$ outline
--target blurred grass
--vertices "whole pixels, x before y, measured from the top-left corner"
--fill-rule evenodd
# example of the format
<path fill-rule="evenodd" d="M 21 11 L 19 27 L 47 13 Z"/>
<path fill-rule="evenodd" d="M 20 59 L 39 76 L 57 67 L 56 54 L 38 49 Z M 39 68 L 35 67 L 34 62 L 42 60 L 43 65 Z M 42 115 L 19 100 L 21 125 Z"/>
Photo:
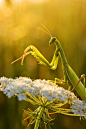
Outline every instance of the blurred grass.
<path fill-rule="evenodd" d="M 84 0 L 50 0 L 42 2 L 38 2 L 24 1 L 16 3 L 15 1 L 9 0 L 5 0 L 4 4 L 0 6 L 0 77 L 3 76 L 10 77 L 15 78 L 13 77 L 24 76 L 30 77 L 33 79 L 39 78 L 44 79 L 54 79 L 55 77 L 62 78 L 61 62 L 59 60 L 59 64 L 57 70 L 53 71 L 46 67 L 38 64 L 38 63 L 35 58 L 29 55 L 29 56 L 25 58 L 23 67 L 20 65 L 20 61 L 16 62 L 15 64 L 11 65 L 11 62 L 16 59 L 22 55 L 24 50 L 28 45 L 32 45 L 36 46 L 41 53 L 50 61 L 52 60 L 53 54 L 55 50 L 55 45 L 52 45 L 50 48 L 48 44 L 50 38 L 47 34 L 37 29 L 37 27 L 39 27 L 43 28 L 41 25 L 42 22 L 49 30 L 52 35 L 57 37 L 57 38 L 61 43 L 65 53 L 68 61 L 70 65 L 74 70 L 80 78 L 80 75 L 84 73 L 86 74 L 86 1 Z M 20 120 L 15 124 L 16 123 L 12 121 L 16 121 L 17 115 L 19 118 L 21 113 L 17 112 L 17 113 L 16 112 L 16 106 L 12 106 L 11 103 L 15 105 L 16 98 L 9 99 L 9 100 L 1 93 L 0 107 L 1 113 L 3 116 L 2 122 L 0 119 L 0 129 L 6 129 L 6 125 L 7 127 L 9 129 L 13 129 L 15 128 L 22 129 L 25 127 L 21 126 Z M 58 113 L 56 121 L 55 119 L 55 125 L 51 127 L 54 128 L 63 128 L 63 127 L 67 129 L 76 128 L 81 128 L 85 129 L 86 127 L 85 121 L 81 121 L 80 122 L 78 118 L 70 117 L 72 118 L 66 117 L 59 114 Z M 2 110 L 5 105 L 8 106 L 8 100 L 11 109 L 13 108 L 14 115 L 16 113 L 14 117 L 14 118 L 8 121 L 8 117 L 9 119 L 11 118 L 9 108 L 6 109 L 6 113 Z M 27 103 L 23 102 L 19 102 L 17 103 L 22 103 L 27 105 Z M 18 105 L 17 108 L 22 112 Z M 22 109 L 26 107 L 28 106 L 22 106 Z M 61 122 L 65 123 L 62 126 Z M 3 126 L 5 120 L 5 125 Z M 76 122 L 76 127 L 75 124 L 75 120 Z M 58 124 L 57 126 L 57 122 L 58 120 Z M 13 125 L 10 124 L 13 123 Z"/>

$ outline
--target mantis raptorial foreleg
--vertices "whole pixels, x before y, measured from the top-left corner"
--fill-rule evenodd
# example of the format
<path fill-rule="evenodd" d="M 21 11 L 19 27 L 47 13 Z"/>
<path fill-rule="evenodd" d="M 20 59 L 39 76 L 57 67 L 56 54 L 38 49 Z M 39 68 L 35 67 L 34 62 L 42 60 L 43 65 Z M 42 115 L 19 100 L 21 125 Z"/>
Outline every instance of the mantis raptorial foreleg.
<path fill-rule="evenodd" d="M 43 32 L 46 32 L 51 38 L 49 42 L 49 46 L 50 45 L 54 43 L 56 44 L 56 49 L 54 53 L 53 59 L 52 60 L 50 64 L 46 59 L 35 47 L 31 45 L 26 48 L 24 52 L 23 56 L 22 56 L 16 60 L 11 63 L 11 64 L 19 60 L 19 59 L 23 59 L 22 60 L 21 64 L 23 64 L 23 61 L 26 55 L 27 56 L 29 54 L 31 54 L 42 64 L 49 67 L 50 69 L 55 70 L 57 68 L 59 56 L 60 56 L 62 64 L 63 71 L 64 77 L 64 81 L 58 80 L 61 82 L 69 82 L 71 86 L 76 87 L 73 89 L 76 89 L 79 94 L 83 100 L 83 97 L 85 102 L 86 102 L 86 89 L 81 81 L 73 70 L 69 65 L 68 63 L 65 55 L 61 45 L 60 42 L 55 38 L 57 37 L 52 37 L 50 33 L 47 28 L 43 25 L 45 28 L 47 30 Z M 56 78 L 55 81 L 56 83 Z"/>
<path fill-rule="evenodd" d="M 11 63 L 12 64 L 17 61 L 21 59 L 22 59 L 21 64 L 22 66 L 23 64 L 24 58 L 28 55 L 30 54 L 34 56 L 39 62 L 39 63 L 49 67 L 54 70 L 55 69 L 56 69 L 58 63 L 59 53 L 57 57 L 58 50 L 56 51 L 55 52 L 52 60 L 50 64 L 45 57 L 37 50 L 38 49 L 31 45 L 29 46 L 24 50 L 24 54 L 19 58 Z M 55 83 L 62 84 L 64 81 L 57 78 L 55 78 Z M 57 83 L 57 81 L 58 81 L 58 82 Z"/>
<path fill-rule="evenodd" d="M 12 65 L 15 62 L 19 60 L 22 59 L 22 61 L 21 61 L 21 65 L 23 65 L 23 61 L 24 59 L 27 55 L 32 54 L 39 61 L 39 63 L 44 65 L 50 67 L 51 69 L 56 69 L 58 63 L 58 56 L 57 57 L 55 56 L 56 55 L 56 51 L 53 58 L 51 63 L 48 62 L 46 59 L 37 49 L 38 49 L 31 45 L 29 46 L 25 49 L 24 54 L 21 57 L 11 63 Z M 30 50 L 29 53 L 28 50 Z M 31 50 L 30 49 L 31 49 Z"/>

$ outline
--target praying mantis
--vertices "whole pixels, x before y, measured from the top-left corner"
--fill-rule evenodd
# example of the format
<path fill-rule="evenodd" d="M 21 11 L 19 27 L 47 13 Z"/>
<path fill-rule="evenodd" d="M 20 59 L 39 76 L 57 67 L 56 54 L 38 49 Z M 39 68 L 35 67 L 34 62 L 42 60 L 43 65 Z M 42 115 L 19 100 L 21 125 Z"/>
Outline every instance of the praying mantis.
<path fill-rule="evenodd" d="M 73 90 L 74 92 L 74 88 L 76 90 L 82 99 L 86 102 L 86 95 L 85 80 L 85 75 L 83 74 L 80 79 L 78 77 L 71 67 L 69 66 L 71 65 L 69 65 L 64 52 L 62 47 L 60 43 L 57 39 L 56 37 L 52 37 L 52 36 L 48 29 L 42 24 L 42 26 L 46 29 L 44 30 L 40 28 L 37 29 L 40 29 L 49 35 L 51 38 L 49 42 L 49 45 L 53 44 L 54 42 L 56 46 L 56 49 L 54 53 L 53 59 L 52 60 L 50 64 L 47 59 L 36 49 L 38 48 L 36 48 L 32 45 L 28 46 L 24 51 L 24 54 L 22 56 L 11 63 L 12 64 L 17 61 L 21 59 L 21 65 L 23 65 L 24 58 L 28 55 L 31 54 L 36 58 L 38 62 L 44 65 L 49 67 L 50 69 L 55 70 L 57 68 L 59 56 L 61 59 L 63 71 L 64 80 L 61 80 L 57 78 L 55 79 L 55 83 L 58 79 L 60 81 L 58 82 L 65 83 L 69 82 L 71 86 L 73 86 L 72 92 Z M 84 85 L 81 81 L 82 78 L 84 78 Z"/>

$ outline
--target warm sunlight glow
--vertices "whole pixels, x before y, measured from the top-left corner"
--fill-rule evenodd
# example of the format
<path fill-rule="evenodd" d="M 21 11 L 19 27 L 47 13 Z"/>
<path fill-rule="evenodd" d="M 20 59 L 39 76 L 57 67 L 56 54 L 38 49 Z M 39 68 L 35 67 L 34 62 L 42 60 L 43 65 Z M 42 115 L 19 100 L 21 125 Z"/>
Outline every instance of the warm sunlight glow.
<path fill-rule="evenodd" d="M 27 0 L 25 1 L 35 2 L 39 2 L 48 1 L 46 0 Z M 21 2 L 25 0 L 23 0 L 15 0 L 15 2 Z"/>
<path fill-rule="evenodd" d="M 19 3 L 24 1 L 33 2 L 44 2 L 49 0 L 12 0 L 14 1 L 10 1 L 14 3 Z M 5 2 L 5 0 L 0 0 L 0 6 L 2 6 Z"/>
<path fill-rule="evenodd" d="M 0 0 L 0 5 L 2 5 L 4 3 L 3 0 Z"/>
<path fill-rule="evenodd" d="M 39 2 L 48 1 L 46 0 L 26 0 L 29 1 L 35 2 Z"/>

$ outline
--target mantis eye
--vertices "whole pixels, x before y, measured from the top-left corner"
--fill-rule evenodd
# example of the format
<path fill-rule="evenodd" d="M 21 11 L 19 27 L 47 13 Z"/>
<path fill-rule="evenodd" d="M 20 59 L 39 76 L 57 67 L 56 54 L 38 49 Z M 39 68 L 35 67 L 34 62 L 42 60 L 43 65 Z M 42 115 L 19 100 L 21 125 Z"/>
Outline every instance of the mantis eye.
<path fill-rule="evenodd" d="M 55 42 L 56 38 L 57 37 L 51 37 L 50 42 L 49 40 L 49 44 L 51 44 Z"/>
<path fill-rule="evenodd" d="M 56 37 L 53 37 L 52 41 L 53 39 L 53 43 L 54 41 L 55 43 Z"/>

